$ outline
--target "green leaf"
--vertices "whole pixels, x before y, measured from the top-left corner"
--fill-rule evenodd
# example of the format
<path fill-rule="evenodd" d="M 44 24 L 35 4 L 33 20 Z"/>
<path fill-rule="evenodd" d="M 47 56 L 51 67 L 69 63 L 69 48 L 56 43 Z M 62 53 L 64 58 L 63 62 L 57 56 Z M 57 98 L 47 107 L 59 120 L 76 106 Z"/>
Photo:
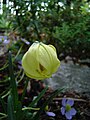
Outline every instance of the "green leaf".
<path fill-rule="evenodd" d="M 18 103 L 18 95 L 16 83 L 13 69 L 12 60 L 11 52 L 9 52 L 9 68 L 10 78 L 11 92 L 13 97 L 14 107 L 15 112 L 16 111 Z"/>
<path fill-rule="evenodd" d="M 21 101 L 23 102 L 24 97 L 26 92 L 28 83 L 28 79 L 27 78 L 25 85 L 22 95 Z"/>
<path fill-rule="evenodd" d="M 33 107 L 41 98 L 45 93 L 47 91 L 48 87 L 49 86 L 46 86 L 37 97 L 37 98 L 32 101 L 29 105 L 29 107 Z"/>
<path fill-rule="evenodd" d="M 11 95 L 9 95 L 8 98 L 7 104 L 7 108 L 8 120 L 16 120 L 14 112 L 13 100 Z"/>
<path fill-rule="evenodd" d="M 22 105 L 20 101 L 18 101 L 18 104 L 16 114 L 16 120 L 22 120 L 24 115 L 22 109 Z"/>
<path fill-rule="evenodd" d="M 0 101 L 2 105 L 2 107 L 5 113 L 6 113 L 6 108 L 5 103 L 0 94 Z"/>
<path fill-rule="evenodd" d="M 39 120 L 39 117 L 42 111 L 44 111 L 46 106 L 52 101 L 54 97 L 58 95 L 59 93 L 63 91 L 64 88 L 60 89 L 62 88 L 59 89 L 54 91 L 50 97 L 44 102 L 40 109 L 36 114 L 33 119 L 33 120 L 37 120 L 35 119 Z"/>

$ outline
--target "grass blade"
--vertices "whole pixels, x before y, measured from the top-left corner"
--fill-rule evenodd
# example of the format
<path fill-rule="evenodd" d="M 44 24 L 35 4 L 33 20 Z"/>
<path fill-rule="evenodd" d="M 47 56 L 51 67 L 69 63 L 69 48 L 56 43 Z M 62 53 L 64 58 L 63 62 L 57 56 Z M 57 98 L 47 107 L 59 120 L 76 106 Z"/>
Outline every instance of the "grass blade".
<path fill-rule="evenodd" d="M 2 107 L 5 113 L 6 113 L 6 108 L 5 103 L 0 94 L 0 101 L 2 105 Z"/>
<path fill-rule="evenodd" d="M 25 91 L 26 93 L 28 82 L 29 80 L 27 78 L 26 82 L 22 95 L 21 101 L 23 102 L 24 97 L 25 95 Z"/>
<path fill-rule="evenodd" d="M 13 97 L 14 105 L 14 106 L 15 111 L 18 103 L 18 95 L 16 83 L 13 69 L 12 60 L 11 52 L 9 52 L 9 68 L 10 78 L 11 92 Z"/>
<path fill-rule="evenodd" d="M 36 99 L 32 101 L 29 105 L 29 107 L 33 107 L 35 104 L 36 103 L 40 100 L 43 95 L 44 95 L 48 88 L 48 86 L 46 86 L 37 97 Z"/>
<path fill-rule="evenodd" d="M 18 101 L 18 104 L 16 114 L 16 120 L 22 120 L 24 115 L 23 116 L 22 105 L 20 101 Z"/>
<path fill-rule="evenodd" d="M 7 108 L 8 120 L 16 120 L 15 117 L 14 111 L 13 100 L 11 95 L 8 96 Z"/>

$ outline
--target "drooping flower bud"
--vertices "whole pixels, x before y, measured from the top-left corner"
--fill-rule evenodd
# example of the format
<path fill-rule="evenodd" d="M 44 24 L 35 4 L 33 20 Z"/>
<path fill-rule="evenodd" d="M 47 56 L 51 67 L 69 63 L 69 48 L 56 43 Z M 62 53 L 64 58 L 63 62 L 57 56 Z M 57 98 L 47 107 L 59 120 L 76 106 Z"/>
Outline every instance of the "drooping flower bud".
<path fill-rule="evenodd" d="M 36 42 L 32 44 L 29 49 L 25 54 L 22 59 L 22 65 L 25 72 L 28 77 L 39 80 L 45 79 L 51 77 L 52 74 L 57 71 L 58 67 L 60 66 L 60 62 L 58 58 L 57 59 L 57 55 L 55 47 L 51 45 L 47 45 L 40 42 Z"/>

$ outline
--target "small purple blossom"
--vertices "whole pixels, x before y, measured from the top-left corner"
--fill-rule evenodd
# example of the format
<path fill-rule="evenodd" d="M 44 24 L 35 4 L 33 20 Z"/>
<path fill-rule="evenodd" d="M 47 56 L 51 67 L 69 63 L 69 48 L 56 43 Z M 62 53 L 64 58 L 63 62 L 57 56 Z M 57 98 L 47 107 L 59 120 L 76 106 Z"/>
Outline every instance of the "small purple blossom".
<path fill-rule="evenodd" d="M 22 62 L 20 61 L 18 61 L 18 68 L 21 69 L 22 69 Z"/>
<path fill-rule="evenodd" d="M 5 44 L 9 44 L 10 42 L 10 40 L 4 40 L 3 43 Z"/>
<path fill-rule="evenodd" d="M 30 45 L 30 42 L 22 38 L 21 39 L 22 41 L 28 45 Z"/>
<path fill-rule="evenodd" d="M 71 120 L 74 115 L 76 115 L 76 110 L 73 108 L 72 107 L 74 104 L 74 100 L 70 99 L 63 98 L 62 103 L 61 111 L 62 115 L 66 115 L 64 116 L 69 120 Z"/>
<path fill-rule="evenodd" d="M 0 42 L 6 45 L 10 43 L 10 41 L 7 36 L 0 36 Z"/>
<path fill-rule="evenodd" d="M 56 116 L 55 113 L 51 112 L 46 112 L 47 115 L 51 117 L 55 117 Z"/>

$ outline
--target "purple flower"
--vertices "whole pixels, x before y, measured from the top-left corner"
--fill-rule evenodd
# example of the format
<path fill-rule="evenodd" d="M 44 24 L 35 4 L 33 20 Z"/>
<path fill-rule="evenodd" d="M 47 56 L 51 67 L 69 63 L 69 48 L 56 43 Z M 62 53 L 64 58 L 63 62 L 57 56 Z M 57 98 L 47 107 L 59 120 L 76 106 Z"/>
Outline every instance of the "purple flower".
<path fill-rule="evenodd" d="M 21 39 L 22 41 L 28 45 L 30 45 L 30 42 L 22 38 Z"/>
<path fill-rule="evenodd" d="M 51 117 L 55 117 L 56 116 L 55 113 L 51 112 L 46 112 L 47 115 Z"/>
<path fill-rule="evenodd" d="M 3 43 L 5 44 L 9 44 L 10 42 L 10 40 L 4 40 Z"/>
<path fill-rule="evenodd" d="M 18 68 L 21 69 L 22 69 L 22 62 L 20 61 L 18 61 Z"/>
<path fill-rule="evenodd" d="M 74 115 L 76 115 L 76 110 L 73 108 L 71 107 L 74 105 L 74 101 L 71 99 L 69 99 L 63 98 L 62 103 L 61 111 L 62 115 L 66 115 L 64 116 L 69 120 L 71 120 Z"/>

